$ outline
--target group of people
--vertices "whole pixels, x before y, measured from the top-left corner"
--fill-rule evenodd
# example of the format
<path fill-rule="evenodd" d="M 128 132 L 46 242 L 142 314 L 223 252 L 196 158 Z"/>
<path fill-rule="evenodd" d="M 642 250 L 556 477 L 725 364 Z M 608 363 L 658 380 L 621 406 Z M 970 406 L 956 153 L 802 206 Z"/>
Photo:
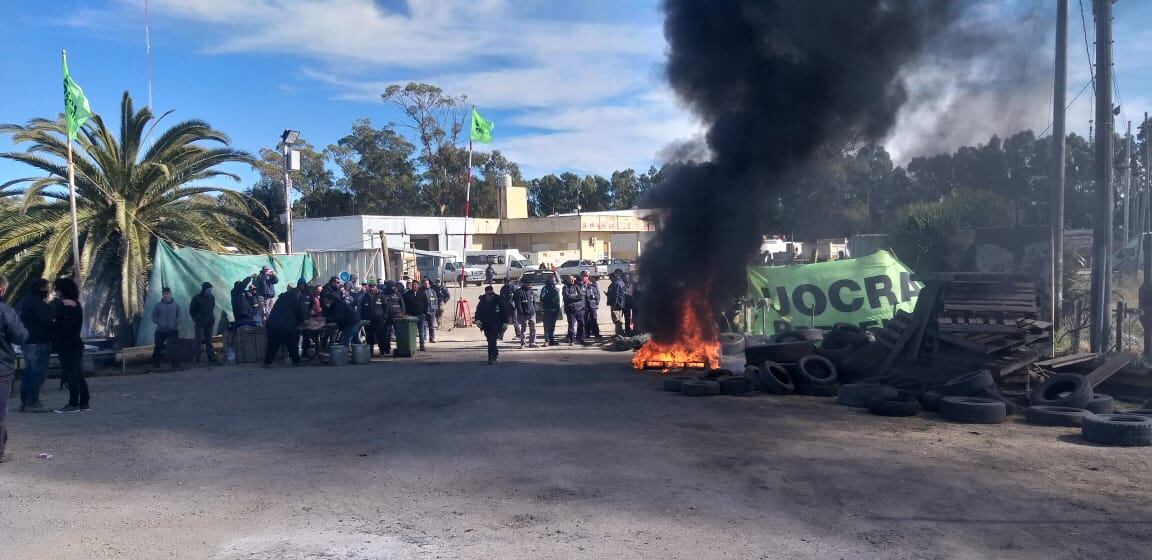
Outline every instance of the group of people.
<path fill-rule="evenodd" d="M 7 438 L 7 408 L 15 373 L 17 356 L 15 347 L 19 346 L 24 362 L 24 370 L 20 390 L 21 403 L 19 411 L 24 413 L 85 411 L 90 409 L 90 397 L 82 366 L 84 346 L 81 334 L 83 319 L 79 288 L 76 282 L 69 278 L 60 278 L 51 283 L 44 279 L 35 279 L 13 309 L 5 302 L 10 286 L 7 278 L 0 276 L 0 397 L 0 462 L 6 461 L 4 453 Z M 68 403 L 59 409 L 50 409 L 41 402 L 40 393 L 46 377 L 50 355 L 53 351 L 58 356 L 62 379 L 69 391 Z"/>
<path fill-rule="evenodd" d="M 590 338 L 603 339 L 599 326 L 598 310 L 601 302 L 601 291 L 585 270 L 579 278 L 569 275 L 564 278 L 562 287 L 557 287 L 553 276 L 547 277 L 539 295 L 538 311 L 532 287 L 527 279 L 522 279 L 519 288 L 505 282 L 498 295 L 493 286 L 487 285 L 474 314 L 475 323 L 485 334 L 488 344 L 488 364 L 494 364 L 499 354 L 497 341 L 503 339 L 508 323 L 512 324 L 521 348 L 536 348 L 536 315 L 539 310 L 543 324 L 544 343 L 549 346 L 559 345 L 555 335 L 556 324 L 562 311 L 567 319 L 567 337 L 563 340 L 570 345 L 578 343 L 583 344 Z M 630 336 L 635 333 L 634 312 L 639 292 L 635 287 L 634 279 L 618 269 L 611 274 L 611 283 L 606 294 L 617 336 Z"/>

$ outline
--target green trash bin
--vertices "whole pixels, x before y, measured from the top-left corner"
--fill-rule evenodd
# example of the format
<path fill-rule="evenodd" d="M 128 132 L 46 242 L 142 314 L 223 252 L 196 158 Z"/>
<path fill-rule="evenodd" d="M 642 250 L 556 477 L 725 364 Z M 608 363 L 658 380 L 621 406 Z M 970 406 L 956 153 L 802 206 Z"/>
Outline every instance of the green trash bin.
<path fill-rule="evenodd" d="M 411 357 L 415 355 L 418 344 L 418 318 L 414 317 L 402 317 L 395 320 L 396 341 L 397 345 L 393 356 L 402 357 Z"/>

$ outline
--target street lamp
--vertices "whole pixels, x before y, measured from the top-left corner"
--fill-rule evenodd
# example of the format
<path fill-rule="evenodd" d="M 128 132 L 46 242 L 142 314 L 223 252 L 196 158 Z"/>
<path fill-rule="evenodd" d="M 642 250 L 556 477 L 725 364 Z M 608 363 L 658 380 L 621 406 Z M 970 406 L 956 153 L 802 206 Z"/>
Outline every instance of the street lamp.
<path fill-rule="evenodd" d="M 290 195 L 292 184 L 290 172 L 294 170 L 299 170 L 299 152 L 290 149 L 299 139 L 300 131 L 285 129 L 282 134 L 282 152 L 284 157 L 283 176 L 285 203 L 283 222 L 286 226 L 285 250 L 288 255 L 293 254 L 292 237 L 292 227 Z"/>

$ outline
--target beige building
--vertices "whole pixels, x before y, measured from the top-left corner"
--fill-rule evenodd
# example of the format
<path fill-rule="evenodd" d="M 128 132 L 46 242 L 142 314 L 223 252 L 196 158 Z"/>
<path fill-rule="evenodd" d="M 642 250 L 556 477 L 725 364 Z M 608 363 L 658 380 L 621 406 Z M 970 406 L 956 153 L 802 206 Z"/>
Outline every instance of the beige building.
<path fill-rule="evenodd" d="M 639 256 L 645 243 L 654 235 L 654 223 L 645 219 L 652 211 L 629 210 L 567 214 L 528 218 L 527 187 L 513 185 L 506 177 L 499 201 L 500 218 L 427 217 L 421 216 L 371 216 L 363 215 L 326 218 L 306 218 L 293 220 L 293 248 L 298 251 L 329 251 L 380 248 L 384 246 L 400 250 L 411 249 L 459 255 L 466 248 L 470 250 L 515 248 L 536 263 L 559 264 L 566 260 L 612 258 L 632 259 Z"/>

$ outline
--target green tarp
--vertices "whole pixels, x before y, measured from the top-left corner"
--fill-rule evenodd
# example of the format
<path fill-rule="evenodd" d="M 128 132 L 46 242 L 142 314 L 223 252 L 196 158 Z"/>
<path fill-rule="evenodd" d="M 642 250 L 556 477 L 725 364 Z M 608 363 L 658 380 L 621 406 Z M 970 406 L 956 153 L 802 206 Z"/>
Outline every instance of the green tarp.
<path fill-rule="evenodd" d="M 199 293 L 203 282 L 212 283 L 219 326 L 219 316 L 224 312 L 231 321 L 230 292 L 234 283 L 260 271 L 263 266 L 268 266 L 276 271 L 279 281 L 276 287 L 277 293 L 283 293 L 301 277 L 311 281 L 315 278 L 315 268 L 310 257 L 306 255 L 280 256 L 256 255 L 226 255 L 188 248 L 174 249 L 163 241 L 158 241 L 148 288 L 143 315 L 137 335 L 137 345 L 149 345 L 153 343 L 155 327 L 151 319 L 152 309 L 160 299 L 163 286 L 171 288 L 174 299 L 181 305 L 183 313 L 179 334 L 184 337 L 193 337 L 193 325 L 187 313 L 189 303 L 192 296 Z"/>
<path fill-rule="evenodd" d="M 790 325 L 822 328 L 826 329 L 839 322 L 853 323 L 865 327 L 876 325 L 894 316 L 896 310 L 912 311 L 922 284 L 911 280 L 911 271 L 888 251 L 880 251 L 862 258 L 786 267 L 747 267 L 749 296 L 758 303 L 753 312 L 748 330 L 755 334 L 773 334 L 788 329 Z"/>

